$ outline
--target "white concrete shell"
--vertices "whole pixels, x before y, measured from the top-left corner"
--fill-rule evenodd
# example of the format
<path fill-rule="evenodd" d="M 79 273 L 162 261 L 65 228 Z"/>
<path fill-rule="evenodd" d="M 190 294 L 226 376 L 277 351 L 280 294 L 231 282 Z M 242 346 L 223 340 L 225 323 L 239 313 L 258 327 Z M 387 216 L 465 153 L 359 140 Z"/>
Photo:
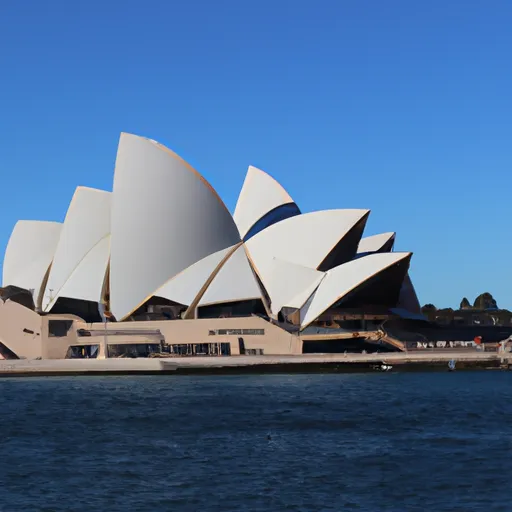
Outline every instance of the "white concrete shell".
<path fill-rule="evenodd" d="M 322 277 L 318 280 L 312 283 L 308 287 L 304 289 L 291 299 L 287 301 L 288 302 L 282 306 L 287 307 L 299 309 L 303 307 L 310 299 L 322 281 L 325 277 L 326 273 L 323 273 Z"/>
<path fill-rule="evenodd" d="M 199 302 L 199 306 L 203 306 L 211 304 L 257 299 L 262 299 L 260 287 L 248 261 L 243 244 L 234 252 L 224 264 L 209 286 Z"/>
<path fill-rule="evenodd" d="M 77 187 L 68 209 L 54 257 L 42 302 L 42 310 L 49 312 L 59 297 L 63 297 L 100 302 L 109 256 L 111 193 L 86 187 Z"/>
<path fill-rule="evenodd" d="M 241 237 L 243 238 L 254 224 L 265 215 L 276 208 L 285 204 L 294 203 L 293 199 L 289 195 L 277 181 L 265 172 L 252 166 L 249 166 L 235 209 L 233 216 Z"/>
<path fill-rule="evenodd" d="M 30 290 L 34 290 L 33 295 L 36 304 L 45 277 L 54 255 L 60 236 L 62 224 L 56 222 L 34 221 L 18 221 L 13 230 L 6 249 L 3 264 L 3 286 L 11 285 Z"/>
<path fill-rule="evenodd" d="M 197 262 L 169 280 L 169 281 L 156 291 L 154 295 L 166 298 L 175 302 L 189 306 L 193 303 L 196 298 L 214 275 L 215 276 L 226 260 L 238 246 L 236 245 L 211 254 Z"/>
<path fill-rule="evenodd" d="M 110 251 L 110 234 L 100 240 L 84 257 L 65 282 L 57 295 L 52 290 L 52 301 L 48 303 L 46 311 L 50 311 L 53 305 L 59 297 L 65 297 L 96 302 L 101 302 L 103 298 L 102 294 L 106 271 L 107 271 Z M 46 291 L 45 300 L 50 294 L 50 288 L 47 287 Z"/>
<path fill-rule="evenodd" d="M 304 322 L 304 321 L 308 315 L 310 309 L 312 305 L 316 295 L 316 291 L 318 290 L 318 286 L 308 298 L 300 310 L 300 323 L 302 329 Z"/>
<path fill-rule="evenodd" d="M 305 328 L 332 305 L 364 283 L 369 279 L 395 264 L 410 257 L 411 253 L 394 252 L 392 253 L 383 253 L 371 254 L 351 261 L 329 271 L 314 294 L 313 298 L 307 309 L 301 317 L 301 328 Z"/>
<path fill-rule="evenodd" d="M 195 263 L 209 255 L 237 244 L 241 240 L 237 228 L 229 212 L 217 194 L 205 179 L 186 162 L 173 152 L 154 141 L 133 135 L 123 133 L 120 139 L 115 168 L 111 224 L 110 294 L 112 312 L 118 321 L 129 315 L 153 295 L 166 282 Z"/>
<path fill-rule="evenodd" d="M 316 270 L 326 257 L 352 228 L 368 214 L 370 210 L 346 209 L 313 212 L 295 216 L 284 220 L 265 229 L 246 242 L 249 255 L 255 269 L 267 288 L 270 284 L 265 277 L 268 273 L 266 267 L 272 258 L 276 258 Z"/>
<path fill-rule="evenodd" d="M 370 236 L 362 238 L 359 244 L 357 253 L 359 254 L 364 253 L 381 252 L 385 246 L 389 246 L 392 248 L 396 234 L 397 233 L 392 232 L 388 232 Z"/>
<path fill-rule="evenodd" d="M 325 273 L 306 267 L 287 262 L 273 257 L 269 262 L 269 264 L 262 267 L 265 274 L 263 282 L 267 283 L 266 289 L 271 301 L 271 311 L 276 316 L 283 307 L 301 308 L 304 304 L 323 278 Z"/>

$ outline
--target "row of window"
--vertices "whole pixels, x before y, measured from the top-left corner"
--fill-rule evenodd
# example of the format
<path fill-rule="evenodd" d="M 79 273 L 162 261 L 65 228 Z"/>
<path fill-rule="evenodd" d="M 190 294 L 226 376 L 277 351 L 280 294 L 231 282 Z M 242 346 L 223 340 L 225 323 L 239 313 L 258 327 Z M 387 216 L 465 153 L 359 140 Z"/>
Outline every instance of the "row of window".
<path fill-rule="evenodd" d="M 208 334 L 211 336 L 216 335 L 265 335 L 265 329 L 217 329 L 215 330 L 209 330 Z"/>
<path fill-rule="evenodd" d="M 66 336 L 73 323 L 72 320 L 49 320 L 49 337 L 61 337 Z M 208 334 L 211 336 L 216 335 L 265 335 L 265 329 L 217 329 L 215 330 L 209 330 Z M 78 335 L 83 337 L 86 333 L 79 330 Z"/>
<path fill-rule="evenodd" d="M 115 358 L 122 357 L 135 358 L 139 357 L 146 358 L 151 356 L 151 354 L 158 354 L 162 352 L 162 348 L 161 344 L 158 344 L 109 344 L 107 348 L 108 353 L 108 357 Z"/>
<path fill-rule="evenodd" d="M 152 354 L 163 354 L 187 356 L 216 356 L 231 355 L 231 348 L 229 343 L 191 343 L 189 344 L 183 344 L 167 345 L 163 346 L 159 344 L 112 344 L 107 347 L 108 353 L 108 357 L 115 358 L 123 357 L 136 358 L 143 358 L 152 357 Z M 83 358 L 97 358 L 99 351 L 99 345 L 79 345 L 75 346 L 70 346 L 66 355 L 66 359 Z"/>
<path fill-rule="evenodd" d="M 170 354 L 185 356 L 212 356 L 231 355 L 231 348 L 229 343 L 194 343 L 190 344 L 175 344 L 169 345 L 169 350 Z"/>

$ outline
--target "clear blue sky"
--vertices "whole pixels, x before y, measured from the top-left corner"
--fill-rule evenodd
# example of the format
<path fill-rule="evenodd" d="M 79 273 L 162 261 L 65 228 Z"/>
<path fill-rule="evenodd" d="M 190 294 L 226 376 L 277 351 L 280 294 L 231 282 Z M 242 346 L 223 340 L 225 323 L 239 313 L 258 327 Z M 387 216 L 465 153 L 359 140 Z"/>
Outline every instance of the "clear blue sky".
<path fill-rule="evenodd" d="M 207 1 L 128 1 L 90 0 L 85 2 L 24 0 L 1 3 L 0 10 L 0 163 L 1 183 L 0 248 L 5 246 L 17 218 L 62 220 L 76 185 L 111 189 L 117 140 L 122 130 L 157 139 L 179 153 L 205 175 L 232 210 L 249 164 L 263 168 L 281 182 L 304 211 L 328 208 L 371 208 L 367 234 L 397 230 L 397 249 L 414 251 L 411 272 L 421 303 L 432 302 L 439 306 L 456 306 L 464 295 L 472 301 L 480 292 L 491 291 L 501 307 L 512 308 L 511 172 L 512 168 L 512 1 L 439 0 Z"/>

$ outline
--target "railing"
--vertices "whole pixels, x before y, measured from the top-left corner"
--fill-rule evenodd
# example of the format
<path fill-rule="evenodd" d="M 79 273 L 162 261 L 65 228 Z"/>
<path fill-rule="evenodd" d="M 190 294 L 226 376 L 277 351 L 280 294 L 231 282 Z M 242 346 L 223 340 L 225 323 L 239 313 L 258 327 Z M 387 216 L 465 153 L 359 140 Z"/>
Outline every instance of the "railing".
<path fill-rule="evenodd" d="M 157 337 L 163 340 L 163 336 L 160 330 L 154 330 L 120 329 L 92 329 L 88 330 L 84 329 L 79 329 L 77 332 L 79 337 L 106 336 L 134 336 Z"/>

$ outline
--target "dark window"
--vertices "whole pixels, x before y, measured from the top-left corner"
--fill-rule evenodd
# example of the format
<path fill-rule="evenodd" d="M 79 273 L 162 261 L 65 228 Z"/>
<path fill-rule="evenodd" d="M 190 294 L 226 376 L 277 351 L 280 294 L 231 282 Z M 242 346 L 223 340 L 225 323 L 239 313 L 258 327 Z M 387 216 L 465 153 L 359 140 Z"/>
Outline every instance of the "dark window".
<path fill-rule="evenodd" d="M 81 359 L 86 358 L 97 358 L 99 350 L 99 345 L 81 345 L 79 346 L 70 346 L 65 357 L 67 359 L 72 359 L 77 358 Z"/>
<path fill-rule="evenodd" d="M 256 299 L 252 300 L 240 301 L 229 303 L 214 304 L 198 307 L 198 318 L 216 318 L 239 317 L 249 317 L 253 315 L 258 315 L 265 316 L 266 312 L 261 299 Z"/>
<path fill-rule="evenodd" d="M 49 320 L 48 325 L 49 337 L 65 337 L 73 324 L 73 320 Z"/>
<path fill-rule="evenodd" d="M 76 315 L 83 319 L 86 322 L 101 322 L 102 320 L 98 308 L 98 303 L 90 301 L 75 299 L 64 297 L 59 297 L 55 304 L 51 307 L 51 313 L 56 314 L 71 314 Z"/>

